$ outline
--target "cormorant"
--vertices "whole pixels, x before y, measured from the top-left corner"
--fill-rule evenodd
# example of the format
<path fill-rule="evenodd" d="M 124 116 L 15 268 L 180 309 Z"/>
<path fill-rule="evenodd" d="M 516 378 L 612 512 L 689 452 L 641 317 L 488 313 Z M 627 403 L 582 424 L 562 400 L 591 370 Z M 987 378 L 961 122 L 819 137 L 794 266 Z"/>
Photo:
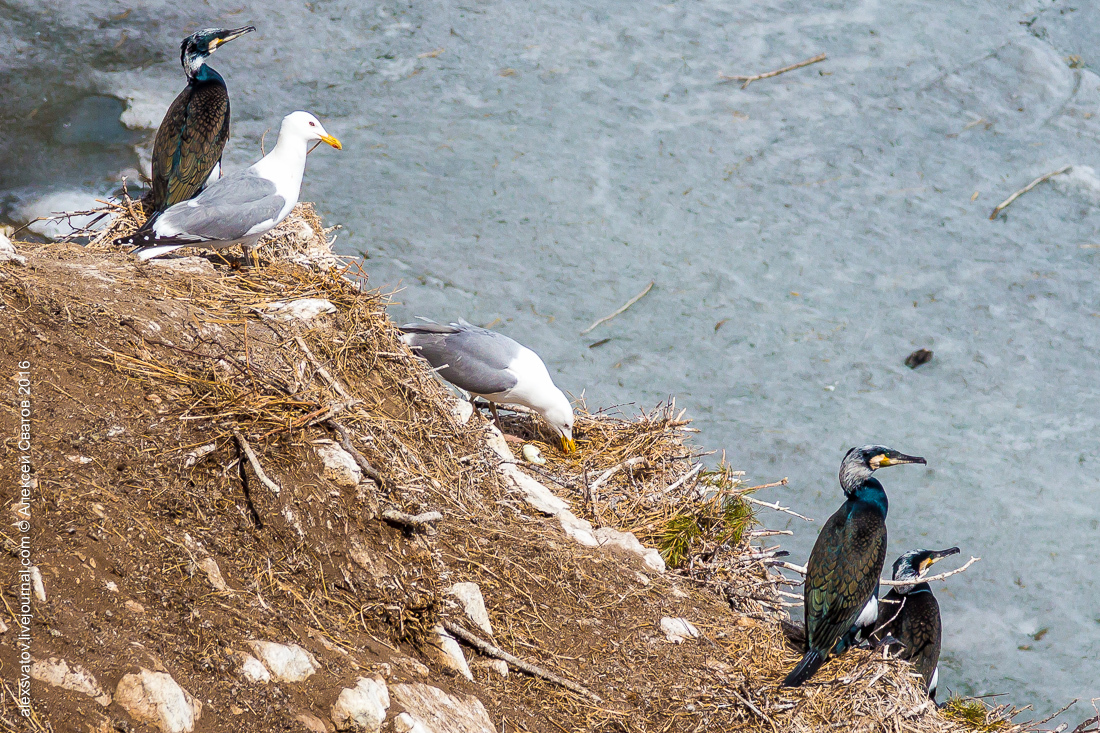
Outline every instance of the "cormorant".
<path fill-rule="evenodd" d="M 204 62 L 222 44 L 255 30 L 252 25 L 234 29 L 206 29 L 195 32 L 181 42 L 181 61 L 189 83 L 171 104 L 156 134 L 152 158 L 151 220 L 171 206 L 194 197 L 206 183 L 220 165 L 221 154 L 229 134 L 230 116 L 229 96 L 223 77 Z"/>
<path fill-rule="evenodd" d="M 536 353 L 505 335 L 461 321 L 447 325 L 425 320 L 421 323 L 407 324 L 401 327 L 403 341 L 427 361 L 443 378 L 474 396 L 480 396 L 492 403 L 524 405 L 543 416 L 557 432 L 563 452 L 571 453 L 577 449 L 572 436 L 574 417 L 569 400 L 554 383 L 541 359 Z"/>
<path fill-rule="evenodd" d="M 935 700 L 942 629 L 938 603 L 927 583 L 921 582 L 920 577 L 931 565 L 946 557 L 959 553 L 959 548 L 953 547 L 942 551 L 914 550 L 905 553 L 893 563 L 893 581 L 911 581 L 911 584 L 893 587 L 880 601 L 877 624 L 872 639 L 879 641 L 891 636 L 901 644 L 889 644 L 889 649 L 900 658 L 911 662 L 922 676 L 930 698 Z"/>
<path fill-rule="evenodd" d="M 842 653 L 846 648 L 845 636 L 860 620 L 869 623 L 877 616 L 876 604 L 871 603 L 885 559 L 887 536 L 885 521 L 888 509 L 888 500 L 882 484 L 871 475 L 879 468 L 910 463 L 926 463 L 924 458 L 906 455 L 884 446 L 874 445 L 850 449 L 841 463 L 839 478 L 847 500 L 822 528 L 809 558 L 804 589 L 804 606 L 807 650 L 800 662 L 785 678 L 782 686 L 797 687 L 813 676 L 831 653 Z"/>
<path fill-rule="evenodd" d="M 277 143 L 271 152 L 249 168 L 214 181 L 197 197 L 174 205 L 162 213 L 147 230 L 140 230 L 133 235 L 115 240 L 116 246 L 139 245 L 134 251 L 139 260 L 149 260 L 182 247 L 207 246 L 218 250 L 239 243 L 244 251 L 244 265 L 251 265 L 251 248 L 261 236 L 275 227 L 288 215 L 298 201 L 306 161 L 308 141 L 320 140 L 340 150 L 341 142 L 327 133 L 317 118 L 308 112 L 298 111 L 286 116 L 282 122 Z"/>

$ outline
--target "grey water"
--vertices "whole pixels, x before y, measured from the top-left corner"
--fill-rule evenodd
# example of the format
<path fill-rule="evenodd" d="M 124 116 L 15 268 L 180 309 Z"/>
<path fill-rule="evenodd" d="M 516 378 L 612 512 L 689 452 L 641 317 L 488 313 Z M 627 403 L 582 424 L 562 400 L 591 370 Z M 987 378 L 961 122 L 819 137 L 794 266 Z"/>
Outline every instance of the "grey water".
<path fill-rule="evenodd" d="M 4 0 L 0 17 L 0 215 L 13 222 L 41 209 L 43 196 L 107 196 L 142 166 L 154 126 L 183 83 L 177 43 L 196 27 L 256 24 L 258 32 L 226 45 L 210 61 L 228 80 L 235 119 L 225 169 L 249 165 L 289 111 L 311 109 L 346 147 L 311 154 L 303 192 L 339 230 L 338 251 L 362 255 L 373 286 L 395 291 L 394 319 L 463 317 L 505 331 L 542 354 L 563 388 L 594 406 L 652 407 L 672 394 L 694 419 L 700 446 L 716 448 L 758 483 L 789 476 L 790 486 L 761 492 L 819 520 L 813 525 L 779 514 L 763 517 L 768 526 L 794 531 L 783 543 L 803 563 L 821 523 L 843 500 L 835 474 L 847 447 L 877 441 L 929 461 L 879 472 L 891 499 L 889 561 L 907 549 L 958 547 L 983 560 L 935 588 L 945 620 L 939 689 L 967 694 L 1007 693 L 1007 700 L 1051 713 L 1070 699 L 1100 697 L 1100 174 L 1100 5 L 1081 2 L 957 0 L 591 2 L 586 0 L 259 3 L 245 0 L 196 4 Z M 827 61 L 750 85 L 720 84 L 719 74 L 752 74 L 793 63 L 823 51 Z M 992 206 L 1036 177 L 1069 164 L 1075 168 L 1024 195 L 992 222 Z M 583 328 L 623 304 L 652 280 L 655 288 L 628 311 L 582 337 Z M 931 363 L 910 371 L 904 357 L 922 346 L 936 352 Z"/>

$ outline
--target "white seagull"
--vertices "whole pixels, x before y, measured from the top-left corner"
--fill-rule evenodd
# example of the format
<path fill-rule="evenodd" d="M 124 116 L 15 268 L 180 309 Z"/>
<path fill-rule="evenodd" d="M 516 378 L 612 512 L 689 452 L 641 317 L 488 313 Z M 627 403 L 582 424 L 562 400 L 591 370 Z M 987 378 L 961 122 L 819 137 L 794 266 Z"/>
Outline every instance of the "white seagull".
<path fill-rule="evenodd" d="M 474 396 L 481 396 L 492 404 L 518 404 L 529 408 L 541 415 L 558 433 L 562 450 L 569 454 L 577 450 L 572 435 L 574 415 L 568 398 L 553 382 L 544 363 L 536 353 L 505 335 L 461 321 L 445 325 L 424 319 L 423 323 L 408 324 L 401 327 L 403 341 L 428 362 L 442 378 Z"/>
<path fill-rule="evenodd" d="M 133 235 L 115 240 L 115 244 L 121 246 L 138 245 L 134 252 L 140 261 L 155 258 L 182 247 L 205 246 L 220 249 L 236 244 L 242 245 L 245 266 L 251 266 L 251 248 L 261 236 L 282 222 L 298 202 L 309 142 L 319 139 L 337 149 L 343 148 L 338 140 L 327 133 L 318 119 L 308 112 L 296 111 L 283 118 L 277 143 L 272 151 L 247 169 L 214 181 L 198 196 L 171 206 L 152 222 L 151 226 L 144 227 Z"/>

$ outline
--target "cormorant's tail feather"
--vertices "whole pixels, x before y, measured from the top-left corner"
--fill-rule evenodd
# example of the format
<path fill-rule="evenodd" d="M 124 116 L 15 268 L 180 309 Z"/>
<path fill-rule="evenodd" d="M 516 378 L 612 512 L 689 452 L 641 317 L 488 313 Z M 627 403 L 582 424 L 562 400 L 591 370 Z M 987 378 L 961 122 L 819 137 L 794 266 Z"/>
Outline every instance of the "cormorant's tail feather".
<path fill-rule="evenodd" d="M 825 655 L 815 649 L 809 649 L 799 663 L 787 676 L 784 681 L 782 686 L 787 687 L 795 687 L 799 686 L 812 677 L 824 663 L 825 659 Z"/>

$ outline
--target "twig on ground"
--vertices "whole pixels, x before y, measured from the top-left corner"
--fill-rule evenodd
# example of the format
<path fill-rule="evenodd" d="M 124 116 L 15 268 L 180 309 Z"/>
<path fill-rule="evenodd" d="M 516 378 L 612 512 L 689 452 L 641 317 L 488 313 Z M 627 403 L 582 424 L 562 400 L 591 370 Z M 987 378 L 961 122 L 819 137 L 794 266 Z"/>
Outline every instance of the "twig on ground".
<path fill-rule="evenodd" d="M 801 68 L 826 60 L 828 54 L 822 53 L 813 57 L 797 63 L 772 71 L 754 75 L 747 76 L 739 75 L 720 75 L 721 80 L 720 84 L 739 81 L 744 83 L 741 86 L 742 90 L 746 88 L 754 81 L 774 77 L 787 72 Z"/>
<path fill-rule="evenodd" d="M 309 348 L 305 341 L 299 336 L 294 336 L 295 340 L 299 347 L 307 357 L 313 364 L 318 372 L 338 394 L 346 400 L 352 400 L 353 398 L 342 385 L 339 381 L 335 379 L 327 369 L 322 365 Z"/>
<path fill-rule="evenodd" d="M 916 581 L 921 583 L 942 580 L 964 571 L 974 563 L 982 558 L 972 556 L 963 566 L 954 570 L 936 575 L 924 577 L 921 577 Z M 896 586 L 913 585 L 912 581 L 881 580 L 880 583 L 886 586 Z"/>
<path fill-rule="evenodd" d="M 776 728 L 774 721 L 750 701 L 745 697 L 738 693 L 734 688 L 726 686 L 726 688 L 732 695 L 765 721 L 775 730 Z"/>
<path fill-rule="evenodd" d="M 582 331 L 580 335 L 585 335 L 593 330 L 600 325 L 620 315 L 646 295 L 650 291 L 656 282 L 651 280 L 648 285 L 643 290 L 614 312 L 592 323 L 589 327 Z"/>
<path fill-rule="evenodd" d="M 352 456 L 364 474 L 377 483 L 382 488 L 386 487 L 385 481 L 381 473 L 373 467 L 351 441 L 349 434 L 345 427 L 334 419 L 330 419 L 325 422 L 337 435 L 338 441 L 342 448 Z"/>
<path fill-rule="evenodd" d="M 442 512 L 437 511 L 432 511 L 426 512 L 416 515 L 412 515 L 405 513 L 393 508 L 388 508 L 383 511 L 381 515 L 382 519 L 392 523 L 397 524 L 412 530 L 422 530 L 429 527 L 432 523 L 443 520 Z"/>
<path fill-rule="evenodd" d="M 999 214 L 1019 197 L 1032 189 L 1039 184 L 1056 176 L 1065 173 L 1071 169 L 1073 165 L 1066 165 L 1061 168 L 1043 175 L 1037 178 L 1021 189 L 1015 192 L 993 209 L 989 217 L 990 220 L 994 220 Z"/>
<path fill-rule="evenodd" d="M 700 473 L 704 466 L 700 463 L 694 466 L 670 486 L 651 495 L 647 499 L 651 501 L 671 493 L 684 484 L 689 480 Z"/>
<path fill-rule="evenodd" d="M 621 470 L 647 464 L 647 459 L 643 457 L 633 457 L 622 462 L 604 471 L 597 479 L 593 481 L 589 487 L 589 492 L 595 492 L 615 474 Z"/>
<path fill-rule="evenodd" d="M 462 627 L 450 621 L 444 621 L 444 626 L 446 630 L 487 655 L 504 661 L 517 669 L 532 675 L 546 680 L 577 693 L 594 702 L 602 703 L 602 699 L 597 695 L 586 688 L 578 684 L 546 670 L 538 666 L 526 662 L 492 644 L 484 641 Z"/>
<path fill-rule="evenodd" d="M 248 460 L 257 476 L 263 484 L 277 496 L 281 493 L 280 487 L 266 475 L 255 453 L 239 429 L 234 427 L 232 430 L 234 436 Z"/>

